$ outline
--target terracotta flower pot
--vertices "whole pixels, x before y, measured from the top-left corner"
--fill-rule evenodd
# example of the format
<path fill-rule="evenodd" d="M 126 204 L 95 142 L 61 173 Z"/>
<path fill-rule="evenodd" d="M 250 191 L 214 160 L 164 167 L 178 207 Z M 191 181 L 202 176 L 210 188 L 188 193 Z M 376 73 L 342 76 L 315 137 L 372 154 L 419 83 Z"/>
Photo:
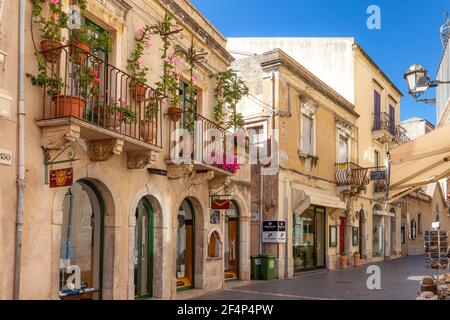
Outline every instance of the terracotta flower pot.
<path fill-rule="evenodd" d="M 62 51 L 62 47 L 61 43 L 55 41 L 49 40 L 45 40 L 41 41 L 41 48 L 43 52 L 43 55 L 46 62 L 53 63 L 59 62 L 61 57 Z"/>
<path fill-rule="evenodd" d="M 184 110 L 178 107 L 171 107 L 169 108 L 168 109 L 168 113 L 169 117 L 172 121 L 177 122 L 181 119 L 181 116 Z"/>
<path fill-rule="evenodd" d="M 155 119 L 149 120 L 151 119 L 140 120 L 140 138 L 147 142 L 152 142 L 157 136 L 157 123 Z"/>
<path fill-rule="evenodd" d="M 56 117 L 73 117 L 77 118 L 82 119 L 84 110 L 86 103 L 85 101 L 76 97 L 68 96 L 56 96 L 52 99 L 56 106 Z"/>
<path fill-rule="evenodd" d="M 340 255 L 340 260 L 339 258 L 340 264 L 340 268 L 342 269 L 346 269 L 347 267 L 348 258 L 347 255 Z"/>
<path fill-rule="evenodd" d="M 353 257 L 353 261 L 354 267 L 359 267 L 361 266 L 361 262 L 360 255 L 359 253 L 355 253 Z"/>
<path fill-rule="evenodd" d="M 146 87 L 142 85 L 134 85 L 136 86 L 132 86 L 131 92 L 132 96 L 138 103 L 144 100 L 145 100 L 146 95 L 147 87 Z"/>
<path fill-rule="evenodd" d="M 71 54 L 72 58 L 77 62 L 82 63 L 87 60 L 88 56 L 88 55 L 91 51 L 91 47 L 89 45 L 79 41 L 77 39 L 73 39 L 72 41 Z"/>

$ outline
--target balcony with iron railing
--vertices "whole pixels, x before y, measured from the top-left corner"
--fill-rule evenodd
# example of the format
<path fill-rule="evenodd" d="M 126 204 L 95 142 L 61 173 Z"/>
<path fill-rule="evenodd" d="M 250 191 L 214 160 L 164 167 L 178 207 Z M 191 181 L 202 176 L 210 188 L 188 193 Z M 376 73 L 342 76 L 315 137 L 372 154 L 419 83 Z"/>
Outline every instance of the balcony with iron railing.
<path fill-rule="evenodd" d="M 62 47 L 42 52 L 43 57 L 40 76 L 42 92 L 42 115 L 36 122 L 43 129 L 68 127 L 75 132 L 75 138 L 80 137 L 95 143 L 102 142 L 105 147 L 111 142 L 116 145 L 113 149 L 117 153 L 122 149 L 127 152 L 162 151 L 162 113 L 160 107 L 160 102 L 153 89 L 135 78 L 92 53 L 85 52 L 73 46 Z M 97 151 L 101 152 L 104 147 L 98 147 Z"/>
<path fill-rule="evenodd" d="M 347 162 L 343 163 L 336 163 L 336 180 L 339 190 L 344 191 L 348 190 L 349 191 L 357 193 L 364 190 L 370 181 L 367 175 L 368 171 L 368 168 L 363 168 L 358 165 L 351 162 Z"/>
<path fill-rule="evenodd" d="M 375 141 L 382 143 L 387 143 L 395 145 L 401 144 L 409 142 L 409 138 L 407 137 L 406 130 L 400 125 L 395 125 L 395 119 L 388 114 L 383 112 L 373 114 L 372 131 L 372 136 Z"/>
<path fill-rule="evenodd" d="M 192 125 L 186 123 L 186 114 L 183 114 L 182 119 L 177 122 L 171 121 L 169 126 L 171 135 L 170 137 L 169 152 L 170 157 L 167 161 L 168 164 L 179 165 L 191 165 L 193 170 L 197 172 L 214 172 L 220 175 L 231 176 L 235 174 L 240 168 L 238 161 L 237 147 L 238 143 L 235 136 L 230 132 L 216 123 L 197 113 L 193 113 Z"/>

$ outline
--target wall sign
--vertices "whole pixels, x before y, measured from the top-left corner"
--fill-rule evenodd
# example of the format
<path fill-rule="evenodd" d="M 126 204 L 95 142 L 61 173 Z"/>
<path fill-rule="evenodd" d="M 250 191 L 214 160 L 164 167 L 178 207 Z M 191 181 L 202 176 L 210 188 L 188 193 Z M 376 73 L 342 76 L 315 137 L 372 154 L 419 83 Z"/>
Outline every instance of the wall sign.
<path fill-rule="evenodd" d="M 263 243 L 285 243 L 286 241 L 286 225 L 285 221 L 264 221 L 263 224 Z"/>
<path fill-rule="evenodd" d="M 5 165 L 11 166 L 12 164 L 12 152 L 8 150 L 2 149 L 0 149 L 0 164 Z"/>
<path fill-rule="evenodd" d="M 382 180 L 386 180 L 386 170 L 381 170 L 383 171 L 372 171 L 370 174 L 370 179 L 373 181 Z"/>
<path fill-rule="evenodd" d="M 230 200 L 221 200 L 215 199 L 211 201 L 211 208 L 215 210 L 228 210 L 230 207 Z"/>
<path fill-rule="evenodd" d="M 57 188 L 71 186 L 73 185 L 73 168 L 68 168 L 64 169 L 52 170 L 50 172 L 50 188 Z"/>

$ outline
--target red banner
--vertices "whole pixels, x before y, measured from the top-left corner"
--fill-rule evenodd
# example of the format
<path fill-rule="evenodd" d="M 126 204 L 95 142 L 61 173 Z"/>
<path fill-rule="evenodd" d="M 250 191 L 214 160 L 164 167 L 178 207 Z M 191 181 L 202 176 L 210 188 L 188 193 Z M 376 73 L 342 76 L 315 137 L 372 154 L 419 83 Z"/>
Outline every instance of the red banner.
<path fill-rule="evenodd" d="M 73 168 L 68 168 L 64 169 L 52 170 L 50 172 L 50 188 L 57 188 L 71 186 L 73 185 Z"/>
<path fill-rule="evenodd" d="M 215 199 L 217 200 L 212 200 L 211 207 L 212 209 L 217 210 L 228 210 L 230 207 L 230 200 L 219 200 Z"/>

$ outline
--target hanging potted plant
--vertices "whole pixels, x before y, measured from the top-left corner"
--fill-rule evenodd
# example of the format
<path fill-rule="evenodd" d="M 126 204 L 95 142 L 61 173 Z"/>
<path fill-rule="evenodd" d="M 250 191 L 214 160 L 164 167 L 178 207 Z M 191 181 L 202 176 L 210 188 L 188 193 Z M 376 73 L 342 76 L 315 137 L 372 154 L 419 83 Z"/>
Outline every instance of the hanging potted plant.
<path fill-rule="evenodd" d="M 80 64 L 87 60 L 88 56 L 92 50 L 100 50 L 110 52 L 112 47 L 112 41 L 110 36 L 108 32 L 105 32 L 93 25 L 89 25 L 83 24 L 79 28 L 71 30 L 70 35 L 69 42 L 71 45 L 71 55 L 73 62 Z"/>
<path fill-rule="evenodd" d="M 127 62 L 127 67 L 130 71 L 134 78 L 130 83 L 132 96 L 137 102 L 141 102 L 145 99 L 147 88 L 145 85 L 147 81 L 147 76 L 150 69 L 146 66 L 143 58 L 145 49 L 149 49 L 151 46 L 151 36 L 153 27 L 146 25 L 138 30 L 135 38 L 136 42 L 134 50 L 132 52 L 130 57 Z"/>
<path fill-rule="evenodd" d="M 180 90 L 179 77 L 175 70 L 180 61 L 175 53 L 169 55 L 169 50 L 171 46 L 171 39 L 183 30 L 181 29 L 175 29 L 176 25 L 173 20 L 173 16 L 169 13 L 167 11 L 162 22 L 152 26 L 153 34 L 158 35 L 161 39 L 163 43 L 161 59 L 163 60 L 163 75 L 160 81 L 156 83 L 157 91 L 161 93 L 164 97 L 162 101 L 162 105 L 169 103 L 168 114 L 170 119 L 176 122 L 180 120 L 183 110 L 179 105 L 180 99 Z"/>
<path fill-rule="evenodd" d="M 63 40 L 61 36 L 61 31 L 67 24 L 67 16 L 61 9 L 61 5 L 59 0 L 33 0 L 32 14 L 34 19 L 34 22 L 38 24 L 40 29 L 42 38 L 41 45 L 42 53 L 46 62 L 54 63 L 59 61 L 62 53 Z M 43 17 L 43 6 L 48 4 L 49 10 L 49 18 Z"/>
<path fill-rule="evenodd" d="M 216 104 L 214 108 L 214 116 L 216 123 L 228 129 L 232 128 L 236 131 L 244 126 L 244 120 L 242 114 L 237 112 L 237 105 L 240 100 L 249 93 L 249 89 L 245 83 L 233 70 L 231 69 L 209 76 L 216 81 L 216 87 L 215 92 Z"/>

